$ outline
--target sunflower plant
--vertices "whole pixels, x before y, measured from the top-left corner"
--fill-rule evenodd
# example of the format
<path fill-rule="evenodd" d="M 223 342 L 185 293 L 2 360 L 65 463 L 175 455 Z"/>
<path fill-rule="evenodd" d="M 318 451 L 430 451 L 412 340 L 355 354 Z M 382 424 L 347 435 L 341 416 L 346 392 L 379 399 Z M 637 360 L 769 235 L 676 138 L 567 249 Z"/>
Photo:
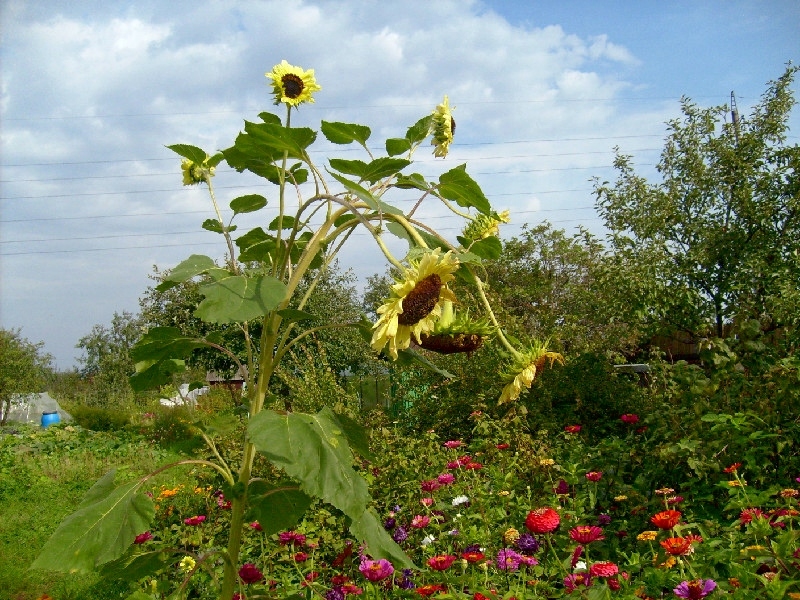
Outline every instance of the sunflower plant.
<path fill-rule="evenodd" d="M 243 532 L 249 519 L 256 518 L 267 535 L 293 526 L 317 498 L 335 507 L 346 516 L 351 533 L 361 541 L 364 553 L 409 569 L 413 564 L 369 507 L 371 498 L 365 481 L 353 467 L 355 453 L 370 460 L 366 431 L 351 420 L 326 408 L 313 415 L 269 409 L 278 397 L 273 377 L 282 359 L 298 341 L 320 329 L 304 308 L 321 276 L 356 230 L 366 231 L 399 276 L 378 312 L 378 321 L 332 325 L 361 327 L 374 350 L 394 359 L 426 361 L 414 350 L 418 346 L 443 353 L 476 351 L 487 337 L 497 338 L 511 356 L 512 371 L 507 375 L 512 392 L 504 392 L 503 401 L 514 399 L 551 354 L 538 345 L 537 352 L 517 351 L 502 331 L 486 298 L 481 277 L 481 261 L 499 256 L 498 225 L 508 221 L 508 212 L 497 213 L 463 164 L 445 171 L 434 182 L 411 170 L 414 154 L 430 138 L 434 156 L 446 159 L 456 128 L 448 98 L 409 128 L 404 137 L 385 140 L 385 155 L 375 156 L 369 144 L 372 129 L 360 124 L 322 121 L 319 130 L 291 125 L 292 116 L 321 89 L 313 71 L 282 62 L 266 73 L 276 104 L 285 106 L 284 117 L 265 111 L 246 123 L 231 147 L 212 154 L 188 143 L 168 146 L 181 157 L 183 184 L 205 186 L 217 218 L 206 220 L 201 227 L 219 235 L 227 256 L 223 265 L 206 255 L 192 255 L 171 270 L 159 288 L 165 290 L 199 277 L 202 297 L 194 315 L 211 324 L 238 326 L 246 345 L 244 356 L 224 346 L 221 336 L 190 337 L 169 326 L 150 329 L 132 350 L 137 372 L 130 379 L 135 390 L 152 389 L 170 382 L 194 350 L 211 347 L 223 353 L 246 377 L 247 430 L 239 464 L 231 464 L 218 449 L 214 438 L 233 429 L 233 416 L 195 425 L 209 447 L 204 459 L 186 459 L 162 469 L 183 465 L 213 469 L 224 482 L 223 494 L 230 507 L 230 526 L 225 545 L 197 555 L 186 577 L 203 570 L 219 583 L 220 599 L 230 600 L 240 587 Z M 148 529 L 154 515 L 154 500 L 144 493 L 152 475 L 117 486 L 113 471 L 96 483 L 77 510 L 59 526 L 33 567 L 73 571 L 97 570 L 138 580 L 181 559 L 165 547 L 147 552 L 136 551 L 134 540 Z M 230 219 L 225 219 L 213 185 L 216 168 L 223 162 L 240 173 L 247 171 L 263 179 L 267 196 L 252 192 L 229 201 Z M 422 202 L 439 202 L 466 222 L 463 234 L 453 243 L 414 216 L 418 205 Z M 330 158 L 324 166 L 313 161 L 309 150 L 320 134 L 336 146 L 359 145 L 366 154 L 365 161 Z M 456 309 L 458 300 L 450 285 L 457 279 L 475 287 L 485 314 L 478 319 Z M 241 234 L 234 222 L 240 215 L 258 213 L 272 204 L 278 216 Z M 281 481 L 258 477 L 253 466 L 259 452 L 288 477 Z M 397 189 L 419 193 L 419 200 L 409 212 L 390 202 Z M 407 256 L 395 258 L 385 242 L 386 235 L 407 241 Z"/>

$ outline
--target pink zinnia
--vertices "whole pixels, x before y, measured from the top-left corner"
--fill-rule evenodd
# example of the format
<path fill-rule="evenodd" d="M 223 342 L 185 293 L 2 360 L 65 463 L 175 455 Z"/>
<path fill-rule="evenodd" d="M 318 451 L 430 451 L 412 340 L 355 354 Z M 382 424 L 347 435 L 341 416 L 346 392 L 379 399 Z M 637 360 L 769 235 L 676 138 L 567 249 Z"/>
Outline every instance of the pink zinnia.
<path fill-rule="evenodd" d="M 198 515 L 200 516 L 196 516 L 184 519 L 184 524 L 192 526 L 198 526 L 206 520 L 206 516 L 202 515 Z"/>
<path fill-rule="evenodd" d="M 306 536 L 302 534 L 298 533 L 294 531 L 288 531 L 279 533 L 279 540 L 281 545 L 285 545 L 290 544 L 300 545 L 304 544 L 306 540 Z"/>
<path fill-rule="evenodd" d="M 507 548 L 503 548 L 498 553 L 496 560 L 497 567 L 501 570 L 511 571 L 515 571 L 518 569 L 523 556 L 513 550 Z"/>
<path fill-rule="evenodd" d="M 569 535 L 571 539 L 582 544 L 586 544 L 600 540 L 604 540 L 603 532 L 602 528 L 595 526 L 588 526 L 582 525 L 574 528 L 569 531 Z"/>
<path fill-rule="evenodd" d="M 460 447 L 464 445 L 463 441 L 457 440 L 451 440 L 444 443 L 444 447 L 448 448 L 449 449 L 455 449 Z"/>
<path fill-rule="evenodd" d="M 437 476 L 437 480 L 440 484 L 445 485 L 449 485 L 455 482 L 455 476 L 450 473 L 443 473 Z"/>
<path fill-rule="evenodd" d="M 587 587 L 591 585 L 591 581 L 589 575 L 582 573 L 578 573 L 576 574 L 571 574 L 564 578 L 563 582 L 566 590 L 570 593 L 575 590 L 579 586 Z"/>
<path fill-rule="evenodd" d="M 601 577 L 605 578 L 614 576 L 619 572 L 618 567 L 615 563 L 606 561 L 594 563 L 589 570 L 591 576 Z"/>
<path fill-rule="evenodd" d="M 673 590 L 676 595 L 680 597 L 694 600 L 698 600 L 703 598 L 713 591 L 716 587 L 716 582 L 710 579 L 706 580 L 700 579 L 690 581 L 684 581 L 681 583 Z"/>
<path fill-rule="evenodd" d="M 638 422 L 639 420 L 639 416 L 635 414 L 627 413 L 629 414 L 623 414 L 620 418 L 622 421 L 628 424 L 634 424 Z"/>
<path fill-rule="evenodd" d="M 439 571 L 443 571 L 449 568 L 453 563 L 456 559 L 456 556 L 447 554 L 443 555 L 439 555 L 431 557 L 427 562 L 428 566 L 433 569 Z"/>
<path fill-rule="evenodd" d="M 422 491 L 429 492 L 435 491 L 441 487 L 441 483 L 439 483 L 435 478 L 431 480 L 425 480 L 420 483 L 420 488 L 421 486 Z"/>
<path fill-rule="evenodd" d="M 148 541 L 153 539 L 153 534 L 149 531 L 145 531 L 135 537 L 134 542 L 136 544 L 142 544 Z"/>
<path fill-rule="evenodd" d="M 430 517 L 423 515 L 415 515 L 411 521 L 410 526 L 414 528 L 420 529 L 424 528 L 429 525 L 430 521 Z"/>
<path fill-rule="evenodd" d="M 376 560 L 372 560 L 362 557 L 359 567 L 360 572 L 365 576 L 365 578 L 372 582 L 380 581 L 390 576 L 395 571 L 392 565 L 388 560 L 382 559 Z"/>
<path fill-rule="evenodd" d="M 585 476 L 587 480 L 594 482 L 595 482 L 599 481 L 602 477 L 602 472 L 592 471 L 588 472 L 587 472 Z"/>
<path fill-rule="evenodd" d="M 262 572 L 252 563 L 246 563 L 239 569 L 238 574 L 241 580 L 246 584 L 251 584 L 263 581 L 264 577 Z"/>
<path fill-rule="evenodd" d="M 761 517 L 764 514 L 762 510 L 758 508 L 747 508 L 742 511 L 740 515 L 740 524 L 747 524 L 751 522 L 755 518 Z"/>
<path fill-rule="evenodd" d="M 429 497 L 425 497 L 420 500 L 421 504 L 422 504 L 427 507 L 429 507 L 434 504 L 434 499 Z"/>
<path fill-rule="evenodd" d="M 263 528 L 258 521 L 254 521 L 249 524 L 250 528 L 254 530 L 259 531 L 263 531 Z"/>
<path fill-rule="evenodd" d="M 555 530 L 560 525 L 560 516 L 555 510 L 549 507 L 535 509 L 529 513 L 526 518 L 525 525 L 532 533 L 539 534 L 549 533 Z"/>

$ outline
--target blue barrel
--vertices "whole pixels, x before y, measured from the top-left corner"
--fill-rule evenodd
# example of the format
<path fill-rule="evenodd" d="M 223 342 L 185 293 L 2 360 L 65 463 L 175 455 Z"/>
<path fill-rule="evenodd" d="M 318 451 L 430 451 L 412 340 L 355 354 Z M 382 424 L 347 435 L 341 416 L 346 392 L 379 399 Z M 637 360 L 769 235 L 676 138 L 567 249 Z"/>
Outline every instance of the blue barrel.
<path fill-rule="evenodd" d="M 51 411 L 42 413 L 41 422 L 42 427 L 46 427 L 52 424 L 59 423 L 60 421 L 60 417 L 57 411 Z"/>

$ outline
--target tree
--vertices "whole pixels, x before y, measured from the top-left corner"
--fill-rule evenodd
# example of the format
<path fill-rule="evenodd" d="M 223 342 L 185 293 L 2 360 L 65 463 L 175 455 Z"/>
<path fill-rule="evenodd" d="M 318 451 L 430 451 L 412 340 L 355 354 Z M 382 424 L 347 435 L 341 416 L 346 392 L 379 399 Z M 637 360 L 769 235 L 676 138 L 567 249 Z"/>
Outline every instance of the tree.
<path fill-rule="evenodd" d="M 668 122 L 669 133 L 657 167 L 663 180 L 653 184 L 634 172 L 630 156 L 618 154 L 614 163 L 619 175 L 615 184 L 595 182 L 597 207 L 610 233 L 611 243 L 620 259 L 651 278 L 631 287 L 631 303 L 670 330 L 681 330 L 695 337 L 712 334 L 722 338 L 726 325 L 757 318 L 765 331 L 788 326 L 786 304 L 779 302 L 780 294 L 796 290 L 800 275 L 797 258 L 800 228 L 800 147 L 786 144 L 789 116 L 795 102 L 791 88 L 797 67 L 788 66 L 781 77 L 772 82 L 748 118 L 735 115 L 731 122 L 724 122 L 730 107 L 700 108 L 685 97 L 682 102 L 683 118 Z"/>
<path fill-rule="evenodd" d="M 2 407 L 2 424 L 5 424 L 13 396 L 20 394 L 25 394 L 39 392 L 44 388 L 48 376 L 52 371 L 52 356 L 43 352 L 44 342 L 33 343 L 22 337 L 20 329 L 0 329 L 0 407 Z"/>
<path fill-rule="evenodd" d="M 84 355 L 79 358 L 81 376 L 92 381 L 91 391 L 85 400 L 87 404 L 98 405 L 125 404 L 133 400 L 134 395 L 128 379 L 135 369 L 129 352 L 142 333 L 142 329 L 139 318 L 128 311 L 124 311 L 120 314 L 115 312 L 109 326 L 98 324 L 94 325 L 90 333 L 80 339 L 76 347 L 84 350 Z"/>

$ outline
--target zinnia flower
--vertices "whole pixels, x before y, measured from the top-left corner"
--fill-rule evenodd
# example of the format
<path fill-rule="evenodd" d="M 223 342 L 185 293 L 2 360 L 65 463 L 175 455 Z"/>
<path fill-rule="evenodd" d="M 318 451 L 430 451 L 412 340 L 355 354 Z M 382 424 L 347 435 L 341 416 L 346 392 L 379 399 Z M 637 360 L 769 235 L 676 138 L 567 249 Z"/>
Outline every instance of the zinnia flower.
<path fill-rule="evenodd" d="M 650 531 L 645 531 L 637 535 L 637 540 L 642 541 L 654 541 L 659 533 L 656 531 L 648 530 Z"/>
<path fill-rule="evenodd" d="M 279 533 L 279 541 L 281 545 L 285 545 L 290 544 L 300 545 L 304 544 L 306 540 L 306 536 L 302 534 L 298 533 L 294 531 L 288 531 Z"/>
<path fill-rule="evenodd" d="M 535 552 L 539 549 L 540 545 L 539 541 L 532 535 L 528 533 L 522 533 L 516 541 L 515 544 L 520 551 L 530 553 Z"/>
<path fill-rule="evenodd" d="M 629 413 L 621 415 L 620 419 L 624 422 L 628 424 L 634 424 L 638 422 L 639 420 L 639 416 L 635 414 Z"/>
<path fill-rule="evenodd" d="M 180 561 L 179 565 L 180 569 L 185 572 L 189 572 L 193 570 L 197 562 L 190 556 L 186 556 Z"/>
<path fill-rule="evenodd" d="M 517 571 L 523 557 L 515 551 L 507 548 L 503 548 L 498 553 L 496 560 L 496 565 L 500 570 L 513 571 Z"/>
<path fill-rule="evenodd" d="M 681 516 L 681 512 L 676 510 L 665 510 L 654 515 L 650 520 L 652 524 L 661 529 L 668 530 L 673 528 L 680 520 Z"/>
<path fill-rule="evenodd" d="M 591 576 L 607 578 L 616 575 L 619 571 L 618 566 L 612 562 L 605 561 L 592 564 L 589 570 Z"/>
<path fill-rule="evenodd" d="M 408 538 L 408 532 L 406 528 L 400 525 L 392 534 L 392 538 L 395 542 L 400 543 L 404 541 Z"/>
<path fill-rule="evenodd" d="M 198 526 L 206 520 L 206 516 L 202 515 L 198 515 L 200 516 L 196 516 L 184 519 L 184 524 L 192 526 Z"/>
<path fill-rule="evenodd" d="M 409 260 L 409 267 L 404 270 L 401 280 L 391 286 L 391 296 L 377 310 L 379 318 L 373 327 L 373 334 L 371 345 L 374 350 L 381 351 L 388 343 L 388 350 L 393 359 L 397 359 L 398 351 L 410 347 L 412 334 L 419 344 L 421 334 L 432 331 L 441 312 L 442 301 L 447 300 L 455 301 L 455 297 L 446 284 L 454 278 L 453 273 L 458 269 L 459 261 L 450 251 L 441 256 L 438 248 L 425 254 L 419 261 Z"/>
<path fill-rule="evenodd" d="M 530 389 L 536 374 L 543 370 L 548 360 L 551 367 L 556 362 L 564 365 L 564 359 L 561 354 L 548 351 L 545 343 L 537 342 L 526 352 L 519 355 L 504 376 L 507 382 L 497 403 L 502 404 L 513 401 L 519 398 L 523 388 Z"/>
<path fill-rule="evenodd" d="M 445 485 L 449 485 L 455 482 L 455 476 L 450 473 L 443 473 L 437 476 L 437 480 L 440 484 Z"/>
<path fill-rule="evenodd" d="M 460 447 L 464 445 L 463 441 L 457 440 L 451 440 L 447 441 L 443 444 L 445 448 L 451 449 L 455 449 Z"/>
<path fill-rule="evenodd" d="M 422 491 L 429 492 L 435 491 L 440 488 L 442 484 L 438 480 L 435 479 L 431 480 L 425 480 L 421 482 L 420 486 Z"/>
<path fill-rule="evenodd" d="M 423 515 L 415 515 L 412 519 L 411 524 L 410 522 L 411 527 L 415 528 L 420 529 L 424 528 L 429 525 L 430 521 L 430 517 Z"/>
<path fill-rule="evenodd" d="M 279 64 L 274 66 L 271 72 L 265 73 L 265 77 L 272 80 L 275 99 L 275 104 L 283 103 L 295 107 L 304 102 L 314 103 L 313 93 L 322 88 L 316 83 L 314 69 L 304 70 L 300 67 L 290 65 L 284 60 Z"/>
<path fill-rule="evenodd" d="M 372 560 L 362 557 L 359 567 L 360 572 L 365 576 L 365 578 L 372 582 L 380 581 L 390 576 L 395 571 L 392 565 L 388 560 L 382 559 L 376 560 Z"/>
<path fill-rule="evenodd" d="M 681 583 L 673 590 L 676 595 L 682 598 L 692 599 L 694 600 L 703 598 L 713 591 L 716 587 L 716 582 L 710 579 L 706 580 L 700 579 L 690 581 L 684 581 Z"/>
<path fill-rule="evenodd" d="M 728 474 L 736 472 L 738 468 L 742 466 L 742 462 L 737 462 L 722 470 L 724 473 Z"/>
<path fill-rule="evenodd" d="M 577 526 L 569 531 L 569 535 L 571 539 L 582 544 L 587 544 L 595 541 L 604 540 L 603 531 L 599 526 Z"/>
<path fill-rule="evenodd" d="M 666 551 L 668 553 L 673 556 L 681 556 L 690 554 L 692 551 L 691 540 L 683 537 L 672 537 L 660 542 L 660 544 Z"/>
<path fill-rule="evenodd" d="M 427 562 L 428 566 L 433 569 L 439 571 L 443 571 L 449 568 L 453 563 L 456 559 L 456 556 L 448 554 L 443 555 L 439 555 L 431 557 Z"/>
<path fill-rule="evenodd" d="M 531 511 L 527 516 L 525 522 L 526 528 L 533 533 L 538 534 L 550 533 L 556 529 L 560 523 L 560 516 L 555 510 L 549 507 L 545 507 Z"/>
<path fill-rule="evenodd" d="M 599 481 L 602 477 L 602 472 L 592 471 L 588 472 L 587 472 L 585 476 L 587 480 L 594 482 L 595 482 Z"/>
<path fill-rule="evenodd" d="M 439 592 L 447 592 L 447 587 L 442 584 L 427 584 L 422 586 L 415 588 L 415 592 L 421 596 L 427 597 Z"/>
<path fill-rule="evenodd" d="M 745 524 L 750 523 L 753 519 L 764 515 L 763 511 L 758 508 L 747 508 L 742 511 L 740 515 L 740 523 Z"/>
<path fill-rule="evenodd" d="M 574 573 L 576 574 L 571 574 L 564 578 L 563 582 L 566 590 L 569 593 L 573 592 L 578 586 L 582 586 L 587 587 L 591 585 L 591 581 L 589 575 L 584 573 Z"/>
<path fill-rule="evenodd" d="M 246 563 L 239 569 L 238 574 L 241 580 L 246 584 L 251 584 L 261 582 L 264 578 L 263 574 L 253 563 Z"/>
<path fill-rule="evenodd" d="M 569 425 L 564 427 L 564 431 L 567 433 L 578 433 L 581 431 L 582 427 L 581 425 Z"/>
<path fill-rule="evenodd" d="M 485 554 L 477 550 L 466 551 L 466 550 L 462 553 L 461 557 L 469 563 L 473 564 L 481 561 L 485 559 Z"/>
<path fill-rule="evenodd" d="M 148 541 L 153 539 L 153 534 L 149 531 L 145 531 L 135 537 L 134 542 L 136 544 L 142 544 Z"/>
<path fill-rule="evenodd" d="M 510 545 L 515 543 L 520 537 L 520 533 L 517 529 L 513 528 L 508 528 L 503 535 L 503 540 L 506 544 Z"/>
<path fill-rule="evenodd" d="M 445 95 L 442 103 L 437 106 L 433 113 L 431 125 L 432 143 L 435 147 L 434 152 L 434 157 L 446 157 L 449 150 L 449 146 L 453 140 L 456 125 L 451 113 L 448 96 Z"/>

